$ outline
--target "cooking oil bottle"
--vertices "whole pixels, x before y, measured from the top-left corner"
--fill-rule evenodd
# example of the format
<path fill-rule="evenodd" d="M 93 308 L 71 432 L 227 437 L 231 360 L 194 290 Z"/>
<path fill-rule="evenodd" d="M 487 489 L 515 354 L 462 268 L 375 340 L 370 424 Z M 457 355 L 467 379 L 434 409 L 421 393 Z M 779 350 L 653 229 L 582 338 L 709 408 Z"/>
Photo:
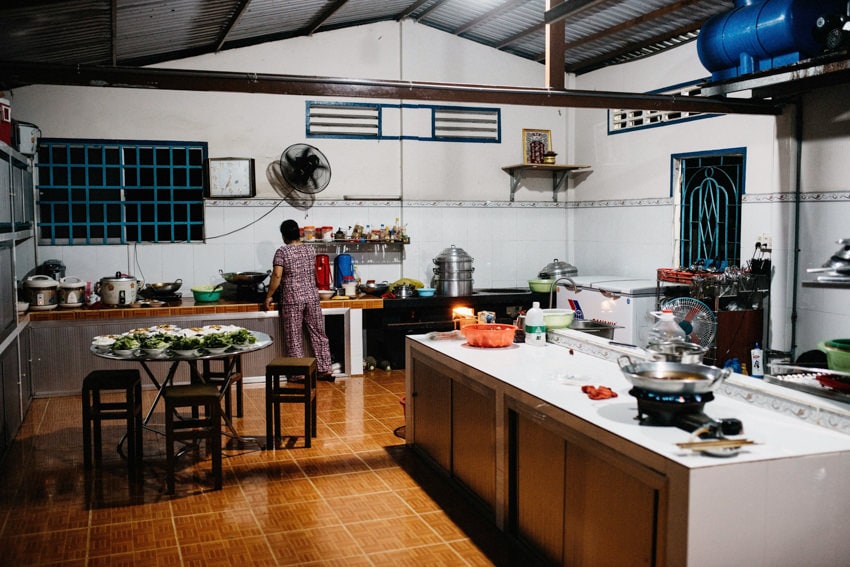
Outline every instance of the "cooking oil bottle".
<path fill-rule="evenodd" d="M 543 313 L 538 302 L 533 302 L 532 308 L 528 310 L 525 316 L 525 343 L 538 346 L 546 346 L 546 328 Z"/>

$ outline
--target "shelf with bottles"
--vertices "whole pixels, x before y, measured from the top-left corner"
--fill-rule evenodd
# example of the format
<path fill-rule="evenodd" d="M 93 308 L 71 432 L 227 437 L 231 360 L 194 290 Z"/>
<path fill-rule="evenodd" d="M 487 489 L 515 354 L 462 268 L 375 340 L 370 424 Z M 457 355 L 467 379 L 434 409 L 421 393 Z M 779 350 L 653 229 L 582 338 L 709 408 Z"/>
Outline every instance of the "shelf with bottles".
<path fill-rule="evenodd" d="M 350 254 L 354 256 L 357 264 L 401 264 L 404 258 L 404 246 L 409 243 L 409 239 L 405 241 L 384 241 L 372 240 L 354 241 L 346 240 L 322 241 L 316 240 L 304 242 L 315 247 L 318 254 L 326 254 L 332 258 L 341 254 Z"/>

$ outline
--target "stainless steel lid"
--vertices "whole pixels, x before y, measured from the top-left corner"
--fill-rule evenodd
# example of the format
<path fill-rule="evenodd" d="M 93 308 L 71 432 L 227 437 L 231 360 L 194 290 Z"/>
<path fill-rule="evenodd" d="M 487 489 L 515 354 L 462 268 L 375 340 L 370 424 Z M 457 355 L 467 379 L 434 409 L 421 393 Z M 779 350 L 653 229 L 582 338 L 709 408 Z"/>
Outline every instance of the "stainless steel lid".
<path fill-rule="evenodd" d="M 438 256 L 433 259 L 435 264 L 469 261 L 473 261 L 473 258 L 461 248 L 456 247 L 455 245 L 451 245 L 451 246 L 442 250 Z"/>
<path fill-rule="evenodd" d="M 538 275 L 539 279 L 556 279 L 563 276 L 574 276 L 578 274 L 578 271 L 576 267 L 564 261 L 559 261 L 556 257 L 553 261 L 542 268 Z"/>

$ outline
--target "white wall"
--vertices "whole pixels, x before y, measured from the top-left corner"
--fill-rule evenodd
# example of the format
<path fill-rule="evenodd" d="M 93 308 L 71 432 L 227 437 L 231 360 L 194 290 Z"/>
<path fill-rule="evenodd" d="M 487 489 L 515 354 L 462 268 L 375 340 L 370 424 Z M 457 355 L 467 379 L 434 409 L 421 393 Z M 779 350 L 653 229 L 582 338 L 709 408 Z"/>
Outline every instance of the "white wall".
<path fill-rule="evenodd" d="M 800 287 L 799 281 L 813 279 L 804 269 L 821 265 L 838 247 L 834 240 L 850 237 L 847 220 L 850 213 L 850 162 L 847 158 L 850 89 L 844 87 L 815 92 L 803 99 L 804 121 L 801 174 L 804 201 L 801 207 L 799 269 L 795 272 L 795 198 L 797 167 L 797 145 L 794 134 L 795 109 L 789 106 L 780 117 L 729 115 L 629 133 L 607 134 L 607 110 L 575 109 L 576 163 L 593 163 L 594 170 L 568 195 L 574 203 L 568 212 L 568 240 L 570 253 L 585 272 L 653 277 L 657 267 L 679 266 L 674 255 L 673 210 L 671 195 L 671 155 L 743 147 L 747 150 L 746 186 L 742 212 L 742 259 L 750 258 L 757 235 L 765 233 L 773 238 L 772 258 L 775 270 L 771 293 L 771 348 L 786 351 L 794 347 L 797 354 L 816 347 L 818 341 L 850 335 L 848 291 Z M 577 89 L 649 91 L 702 78 L 708 74 L 699 62 L 694 42 L 626 66 L 617 66 L 576 78 Z M 795 291 L 799 293 L 797 337 L 792 337 L 791 324 Z"/>
<path fill-rule="evenodd" d="M 608 135 L 606 110 L 502 107 L 503 137 L 501 144 L 460 144 L 428 142 L 309 140 L 327 154 L 333 169 L 332 183 L 311 208 L 295 208 L 281 203 L 263 173 L 288 144 L 304 141 L 304 97 L 266 95 L 37 86 L 15 90 L 11 96 L 15 118 L 38 124 L 47 137 L 207 140 L 211 156 L 254 156 L 258 166 L 258 198 L 247 202 L 210 203 L 206 208 L 208 237 L 237 232 L 199 244 L 39 248 L 39 261 L 54 257 L 63 260 L 72 274 L 94 281 L 121 269 L 152 281 L 169 281 L 179 277 L 189 284 L 217 281 L 219 271 L 265 270 L 279 241 L 277 226 L 289 216 L 304 224 L 340 226 L 391 223 L 399 216 L 413 239 L 402 257 L 384 263 L 373 257 L 360 267 L 364 278 L 392 281 L 402 276 L 430 281 L 434 258 L 445 246 L 459 245 L 475 258 L 475 287 L 521 286 L 555 257 L 575 264 L 582 274 L 601 273 L 654 278 L 656 268 L 674 265 L 670 168 L 672 154 L 738 147 L 747 147 L 747 180 L 743 211 L 743 258 L 759 233 L 773 236 L 775 269 L 771 321 L 772 349 L 805 351 L 824 339 L 850 335 L 847 291 L 803 288 L 794 279 L 796 149 L 791 108 L 782 117 L 724 116 L 615 136 Z M 253 72 L 502 85 L 543 86 L 545 79 L 543 66 L 411 22 L 368 25 L 172 62 L 168 67 Z M 847 86 L 815 92 L 804 99 L 804 134 L 798 280 L 807 278 L 804 268 L 819 266 L 838 247 L 833 242 L 848 235 L 850 162 L 847 158 L 849 100 Z M 705 77 L 692 43 L 644 60 L 566 79 L 574 88 L 642 92 Z M 509 181 L 501 166 L 522 162 L 520 136 L 522 128 L 551 128 L 559 163 L 590 163 L 593 171 L 571 176 L 571 189 L 552 205 L 549 178 L 529 177 L 521 186 L 515 203 L 508 203 Z M 342 201 L 342 196 L 399 195 L 403 202 Z M 799 296 L 796 344 L 792 344 L 790 325 L 795 291 Z"/>
<path fill-rule="evenodd" d="M 521 131 L 524 127 L 552 129 L 554 151 L 566 155 L 567 124 L 564 112 L 553 108 L 502 107 L 502 143 L 493 144 L 305 139 L 305 97 L 272 95 L 43 86 L 16 89 L 12 98 L 16 118 L 38 124 L 45 137 L 194 140 L 208 141 L 210 157 L 235 156 L 256 158 L 258 198 L 247 202 L 209 203 L 205 210 L 207 240 L 205 244 L 63 247 L 40 247 L 39 258 L 61 258 L 72 274 L 92 281 L 121 270 L 151 282 L 183 278 L 184 286 L 219 281 L 219 272 L 265 270 L 279 241 L 278 224 L 289 216 L 304 224 L 343 226 L 392 224 L 397 216 L 407 227 L 412 239 L 402 258 L 362 266 L 363 278 L 393 281 L 403 276 L 429 282 L 434 270 L 432 260 L 444 248 L 456 243 L 475 258 L 475 287 L 521 286 L 555 257 L 565 258 L 565 205 L 552 205 L 550 178 L 531 178 L 522 184 L 512 205 L 508 203 L 509 178 L 500 167 L 522 162 Z M 160 66 L 171 68 L 482 84 L 543 86 L 545 67 L 415 23 L 386 22 L 181 60 Z M 311 208 L 296 208 L 282 203 L 266 176 L 267 169 L 289 144 L 306 141 L 319 147 L 329 159 L 333 173 L 331 183 Z M 343 196 L 404 196 L 403 207 L 397 202 L 342 201 Z M 401 128 L 415 128 L 417 118 L 411 110 Z"/>

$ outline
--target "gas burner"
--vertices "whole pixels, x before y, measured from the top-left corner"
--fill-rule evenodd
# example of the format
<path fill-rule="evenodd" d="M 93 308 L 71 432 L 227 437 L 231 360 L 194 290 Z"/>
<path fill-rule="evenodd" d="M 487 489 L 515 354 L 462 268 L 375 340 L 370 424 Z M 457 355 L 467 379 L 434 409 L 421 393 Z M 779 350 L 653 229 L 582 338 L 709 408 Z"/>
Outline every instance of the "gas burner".
<path fill-rule="evenodd" d="M 641 425 L 654 426 L 673 426 L 688 432 L 705 429 L 699 434 L 699 438 L 720 438 L 726 435 L 739 435 L 743 428 L 739 420 L 732 418 L 723 419 L 716 421 L 703 412 L 704 405 L 714 399 L 713 392 L 682 394 L 674 394 L 651 391 L 635 387 L 628 392 L 638 400 L 638 414 L 636 418 Z"/>
<path fill-rule="evenodd" d="M 705 403 L 715 399 L 712 392 L 689 394 L 673 394 L 650 391 L 635 387 L 628 392 L 638 400 L 638 414 L 636 418 L 641 425 L 656 426 L 679 426 L 679 421 L 682 415 L 696 416 L 702 416 L 707 420 L 711 420 L 702 413 Z M 695 427 L 687 431 L 692 431 Z"/>

